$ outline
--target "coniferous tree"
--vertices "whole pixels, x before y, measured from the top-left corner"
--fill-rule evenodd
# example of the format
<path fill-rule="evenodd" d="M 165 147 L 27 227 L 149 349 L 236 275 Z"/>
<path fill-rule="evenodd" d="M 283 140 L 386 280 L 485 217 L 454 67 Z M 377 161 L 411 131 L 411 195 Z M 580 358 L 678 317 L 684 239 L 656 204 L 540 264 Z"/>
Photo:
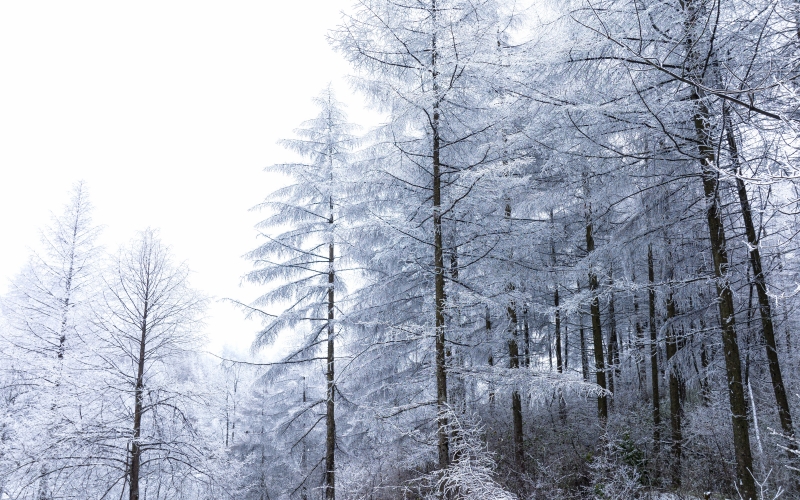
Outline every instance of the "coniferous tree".
<path fill-rule="evenodd" d="M 273 285 L 273 289 L 256 300 L 250 311 L 265 320 L 265 327 L 258 335 L 253 345 L 255 350 L 272 342 L 285 330 L 303 328 L 303 338 L 295 344 L 297 348 L 283 360 L 287 363 L 305 362 L 325 359 L 326 394 L 325 399 L 325 499 L 335 498 L 335 454 L 337 439 L 335 420 L 335 397 L 337 393 L 335 371 L 335 343 L 342 324 L 336 321 L 337 312 L 341 315 L 342 309 L 335 297 L 346 293 L 343 280 L 337 270 L 342 268 L 339 245 L 347 243 L 342 231 L 350 224 L 348 202 L 350 196 L 348 185 L 351 178 L 349 153 L 355 145 L 355 139 L 351 134 L 354 127 L 348 123 L 342 107 L 329 85 L 315 100 L 321 114 L 296 130 L 297 139 L 282 141 L 283 145 L 303 156 L 309 163 L 292 163 L 276 165 L 271 170 L 287 175 L 293 183 L 272 193 L 265 203 L 256 208 L 271 210 L 271 215 L 258 226 L 268 241 L 249 254 L 256 267 L 245 279 L 255 283 Z M 276 315 L 264 312 L 263 308 L 274 305 L 285 306 L 284 311 Z M 324 357 L 318 354 L 320 344 L 326 346 Z M 275 235 L 275 229 L 285 231 Z"/>
<path fill-rule="evenodd" d="M 98 288 L 98 271 L 100 252 L 95 243 L 99 230 L 91 221 L 91 208 L 85 183 L 78 183 L 73 188 L 70 200 L 60 215 L 53 217 L 51 225 L 41 233 L 44 252 L 33 254 L 23 270 L 12 282 L 8 295 L 2 299 L 3 312 L 10 324 L 4 335 L 4 365 L 19 386 L 27 388 L 14 397 L 19 419 L 25 423 L 18 431 L 18 450 L 26 456 L 16 458 L 26 463 L 32 477 L 29 484 L 35 485 L 37 499 L 50 500 L 55 491 L 69 491 L 76 486 L 54 471 L 63 467 L 73 467 L 82 460 L 71 461 L 65 458 L 77 455 L 72 447 L 81 448 L 81 436 L 72 433 L 70 422 L 84 420 L 79 410 L 79 402 L 90 388 L 89 380 L 85 377 L 83 368 L 90 351 L 88 323 L 92 313 L 94 297 Z M 8 488 L 27 488 L 24 482 Z M 8 459 L 14 455 L 13 451 L 8 453 Z"/>

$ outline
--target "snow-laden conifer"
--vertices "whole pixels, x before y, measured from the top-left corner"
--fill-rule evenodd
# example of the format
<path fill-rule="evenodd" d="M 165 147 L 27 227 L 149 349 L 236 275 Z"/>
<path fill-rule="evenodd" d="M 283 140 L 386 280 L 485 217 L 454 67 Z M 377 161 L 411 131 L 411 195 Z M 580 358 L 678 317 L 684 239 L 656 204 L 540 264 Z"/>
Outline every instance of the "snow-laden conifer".
<path fill-rule="evenodd" d="M 297 138 L 280 141 L 284 146 L 300 155 L 304 161 L 274 165 L 266 170 L 286 177 L 288 184 L 271 193 L 265 202 L 255 208 L 268 211 L 268 217 L 257 226 L 265 242 L 248 254 L 256 268 L 246 275 L 246 280 L 269 287 L 268 291 L 256 299 L 248 311 L 264 320 L 264 327 L 258 334 L 253 344 L 255 350 L 273 343 L 281 333 L 291 333 L 295 337 L 288 340 L 291 351 L 283 360 L 285 365 L 325 360 L 326 395 L 312 406 L 325 405 L 325 418 L 317 421 L 314 426 L 324 420 L 326 431 L 324 482 L 325 498 L 333 499 L 335 495 L 335 451 L 336 447 L 335 406 L 336 387 L 335 362 L 335 345 L 342 328 L 338 318 L 343 312 L 339 302 L 346 291 L 341 272 L 349 243 L 342 230 L 353 223 L 348 205 L 352 177 L 350 153 L 356 144 L 352 125 L 348 123 L 342 104 L 336 100 L 330 84 L 314 101 L 321 111 L 316 117 L 303 123 L 295 132 Z M 277 367 L 272 372 L 274 376 L 280 371 Z"/>
<path fill-rule="evenodd" d="M 83 465 L 85 448 L 81 431 L 87 417 L 80 410 L 80 401 L 86 399 L 91 390 L 91 374 L 86 365 L 93 348 L 90 325 L 96 298 L 101 254 L 95 242 L 100 229 L 93 225 L 87 187 L 82 181 L 73 187 L 70 200 L 60 214 L 53 216 L 50 225 L 41 232 L 42 250 L 32 254 L 22 270 L 10 283 L 9 291 L 0 304 L 9 326 L 3 330 L 2 365 L 3 377 L 12 384 L 14 397 L 8 400 L 16 417 L 6 432 L 13 440 L 0 458 L 0 477 L 7 478 L 5 488 L 13 495 L 35 490 L 38 500 L 50 500 L 55 493 L 72 495 L 79 486 L 74 479 L 75 474 L 62 474 L 61 470 Z"/>

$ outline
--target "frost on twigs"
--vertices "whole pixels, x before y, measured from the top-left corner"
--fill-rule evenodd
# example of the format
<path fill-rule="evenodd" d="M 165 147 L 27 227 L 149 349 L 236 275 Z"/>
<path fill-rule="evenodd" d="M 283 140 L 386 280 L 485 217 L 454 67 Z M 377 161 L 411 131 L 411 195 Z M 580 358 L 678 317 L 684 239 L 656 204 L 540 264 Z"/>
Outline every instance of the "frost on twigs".
<path fill-rule="evenodd" d="M 506 490 L 494 479 L 496 466 L 493 453 L 488 450 L 483 438 L 484 428 L 477 415 L 459 414 L 447 408 L 446 413 L 448 435 L 451 435 L 450 450 L 452 455 L 450 466 L 445 469 L 431 472 L 415 480 L 409 485 L 408 489 L 416 492 L 426 499 L 436 499 L 440 498 L 480 500 L 517 500 L 516 496 Z"/>

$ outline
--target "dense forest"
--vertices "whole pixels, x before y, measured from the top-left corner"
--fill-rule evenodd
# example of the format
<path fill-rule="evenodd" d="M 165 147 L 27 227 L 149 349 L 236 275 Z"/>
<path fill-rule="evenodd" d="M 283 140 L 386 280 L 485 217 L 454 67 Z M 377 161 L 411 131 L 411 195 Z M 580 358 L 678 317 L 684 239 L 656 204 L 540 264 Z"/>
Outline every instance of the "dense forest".
<path fill-rule="evenodd" d="M 87 185 L 76 184 L 69 204 L 42 231 L 43 251 L 32 254 L 0 303 L 0 499 L 561 499 L 800 499 L 800 444 L 794 430 L 800 407 L 800 264 L 797 247 L 800 228 L 800 2 L 789 0 L 572 0 L 520 7 L 512 0 L 358 0 L 328 35 L 330 43 L 352 66 L 352 88 L 383 120 L 370 130 L 350 122 L 331 85 L 314 98 L 320 114 L 287 126 L 285 146 L 297 160 L 267 168 L 284 183 L 258 205 L 260 244 L 246 255 L 253 268 L 243 279 L 262 291 L 254 302 L 229 299 L 245 316 L 261 320 L 251 350 L 281 354 L 271 363 L 212 355 L 204 350 L 202 317 L 208 299 L 191 287 L 189 270 L 151 228 L 114 253 L 99 248 Z"/>

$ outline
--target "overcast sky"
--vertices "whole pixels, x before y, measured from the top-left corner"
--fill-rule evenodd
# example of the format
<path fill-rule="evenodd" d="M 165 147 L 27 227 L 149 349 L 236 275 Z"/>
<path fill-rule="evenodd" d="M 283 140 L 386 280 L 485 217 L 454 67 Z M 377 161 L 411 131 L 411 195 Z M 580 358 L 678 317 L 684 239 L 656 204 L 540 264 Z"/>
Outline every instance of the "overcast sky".
<path fill-rule="evenodd" d="M 208 295 L 250 300 L 258 290 L 239 288 L 240 277 L 251 267 L 240 256 L 258 244 L 253 226 L 260 218 L 247 210 L 264 199 L 275 186 L 262 167 L 290 158 L 275 142 L 316 113 L 310 101 L 330 80 L 347 103 L 352 121 L 376 119 L 360 111 L 345 82 L 348 66 L 327 44 L 325 33 L 339 22 L 341 10 L 349 7 L 350 0 L 302 0 L 291 2 L 237 0 L 147 1 L 30 1 L 0 2 L 0 258 L 0 293 L 38 243 L 38 230 L 66 203 L 73 182 L 86 180 L 95 210 L 95 222 L 105 226 L 101 243 L 111 250 L 133 238 L 135 232 L 149 226 L 160 228 L 162 239 L 194 270 L 193 284 Z M 209 310 L 208 332 L 212 349 L 219 351 L 225 343 L 245 348 L 253 338 L 255 325 L 244 323 L 239 312 L 221 303 Z"/>

